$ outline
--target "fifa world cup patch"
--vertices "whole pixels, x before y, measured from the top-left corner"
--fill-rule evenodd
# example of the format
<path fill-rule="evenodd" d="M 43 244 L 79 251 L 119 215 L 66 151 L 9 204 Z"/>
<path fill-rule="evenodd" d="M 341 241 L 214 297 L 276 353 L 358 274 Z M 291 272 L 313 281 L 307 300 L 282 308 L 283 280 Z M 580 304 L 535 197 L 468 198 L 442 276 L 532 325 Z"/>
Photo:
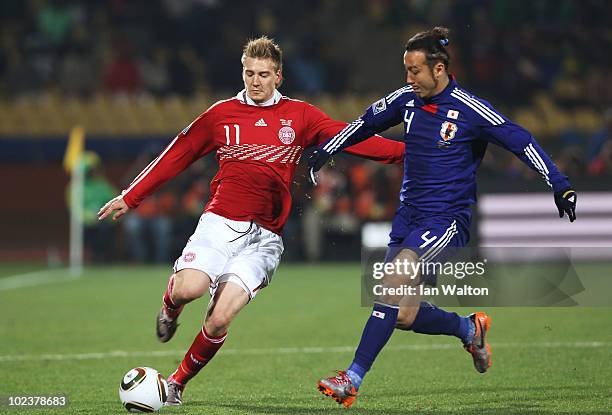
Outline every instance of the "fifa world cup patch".
<path fill-rule="evenodd" d="M 383 98 L 378 101 L 377 101 L 373 104 L 372 105 L 373 114 L 375 115 L 385 110 L 386 110 L 386 102 L 385 98 Z"/>
<path fill-rule="evenodd" d="M 450 144 L 449 142 L 454 138 L 458 129 L 457 124 L 446 121 L 442 123 L 440 131 L 440 135 L 443 141 L 439 142 L 441 144 Z"/>
<path fill-rule="evenodd" d="M 181 131 L 181 133 L 183 136 L 187 135 L 187 134 L 194 123 L 196 121 L 194 120 L 186 127 Z"/>

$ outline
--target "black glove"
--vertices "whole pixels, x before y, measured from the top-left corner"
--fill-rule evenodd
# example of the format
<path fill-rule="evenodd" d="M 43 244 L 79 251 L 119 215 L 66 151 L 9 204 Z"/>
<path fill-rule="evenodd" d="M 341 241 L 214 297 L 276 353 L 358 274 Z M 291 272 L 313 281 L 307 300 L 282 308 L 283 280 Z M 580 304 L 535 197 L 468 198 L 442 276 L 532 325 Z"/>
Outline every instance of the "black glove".
<path fill-rule="evenodd" d="M 571 222 L 575 221 L 576 217 L 575 210 L 576 206 L 577 194 L 572 188 L 568 188 L 564 190 L 554 193 L 554 200 L 559 212 L 559 217 L 562 218 L 566 212 Z"/>
<path fill-rule="evenodd" d="M 325 151 L 321 149 L 316 149 L 310 156 L 308 160 L 308 164 L 311 182 L 315 185 L 317 185 L 314 173 L 320 170 L 327 162 L 330 159 L 331 155 Z"/>

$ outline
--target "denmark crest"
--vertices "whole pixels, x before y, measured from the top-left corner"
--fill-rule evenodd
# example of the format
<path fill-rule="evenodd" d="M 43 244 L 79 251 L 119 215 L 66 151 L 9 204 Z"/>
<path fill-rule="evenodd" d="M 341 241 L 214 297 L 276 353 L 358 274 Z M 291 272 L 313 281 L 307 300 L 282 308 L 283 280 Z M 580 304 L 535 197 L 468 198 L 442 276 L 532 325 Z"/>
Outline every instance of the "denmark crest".
<path fill-rule="evenodd" d="M 446 121 L 441 125 L 440 134 L 441 138 L 446 142 L 447 142 L 453 139 L 458 129 L 457 125 L 453 123 Z"/>
<path fill-rule="evenodd" d="M 288 126 L 283 126 L 279 131 L 278 135 L 281 142 L 285 144 L 290 144 L 294 141 L 296 136 L 294 131 L 292 127 Z"/>

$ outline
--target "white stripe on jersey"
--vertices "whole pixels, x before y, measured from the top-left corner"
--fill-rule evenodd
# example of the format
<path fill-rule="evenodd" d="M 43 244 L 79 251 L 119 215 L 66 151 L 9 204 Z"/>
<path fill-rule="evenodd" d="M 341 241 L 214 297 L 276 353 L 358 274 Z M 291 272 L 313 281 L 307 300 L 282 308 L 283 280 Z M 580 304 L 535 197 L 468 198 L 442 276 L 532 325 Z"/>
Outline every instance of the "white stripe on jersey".
<path fill-rule="evenodd" d="M 350 124 L 341 131 L 334 137 L 330 140 L 328 144 L 322 149 L 329 153 L 333 153 L 335 151 L 361 126 L 364 122 L 360 118 Z M 388 104 L 390 104 L 396 99 L 405 93 L 413 91 L 412 86 L 407 85 L 391 93 L 385 98 Z"/>
<path fill-rule="evenodd" d="M 246 144 L 242 145 L 226 145 L 222 147 L 217 152 L 222 155 L 228 155 L 239 160 L 243 160 L 254 155 L 263 151 L 267 151 L 270 147 L 268 145 L 250 144 Z"/>
<path fill-rule="evenodd" d="M 541 164 L 544 170 L 548 175 L 549 171 L 545 163 L 533 145 L 533 143 L 530 143 L 528 146 L 533 153 L 536 157 L 536 158 Z"/>
<path fill-rule="evenodd" d="M 336 147 L 336 143 L 337 143 L 350 131 L 351 135 L 355 127 L 359 128 L 363 122 L 360 117 L 348 125 L 331 139 L 323 149 L 329 153 L 331 153 L 332 149 Z"/>
<path fill-rule="evenodd" d="M 253 156 L 251 155 L 253 160 L 260 160 L 273 154 L 276 152 L 281 151 L 282 147 L 278 146 L 272 146 L 272 148 L 268 151 L 259 155 L 255 156 Z"/>
<path fill-rule="evenodd" d="M 501 117 L 483 104 L 476 100 L 471 98 L 467 98 L 463 95 L 460 94 L 458 89 L 456 89 L 450 94 L 455 98 L 461 101 L 472 109 L 479 114 L 493 125 L 499 125 L 505 122 Z"/>
<path fill-rule="evenodd" d="M 293 163 L 301 157 L 302 151 L 302 146 L 267 145 L 245 144 L 240 145 L 234 145 L 230 146 L 226 145 L 216 150 L 220 161 L 231 159 L 241 160 L 261 160 L 266 162 Z"/>
<path fill-rule="evenodd" d="M 132 183 L 140 178 L 144 173 L 148 171 L 149 167 L 154 163 L 156 162 L 157 158 L 157 157 L 151 161 L 137 176 L 133 179 Z"/>
<path fill-rule="evenodd" d="M 548 173 L 548 172 L 545 165 L 535 151 L 534 148 L 528 145 L 528 146 L 524 148 L 524 152 L 529 158 L 537 169 L 543 174 Z"/>
<path fill-rule="evenodd" d="M 351 123 L 330 140 L 330 142 L 322 149 L 330 154 L 334 152 L 338 148 L 358 129 L 364 124 L 364 121 L 360 118 Z"/>
<path fill-rule="evenodd" d="M 434 258 L 439 252 L 442 249 L 448 244 L 454 235 L 458 233 L 456 229 L 456 220 L 454 220 L 451 225 L 447 229 L 441 238 L 421 256 L 420 261 L 425 262 L 429 260 Z"/>
<path fill-rule="evenodd" d="M 485 112 L 491 117 L 495 120 L 501 123 L 504 123 L 504 119 L 492 109 L 481 102 L 477 99 L 466 92 L 459 89 L 460 88 L 455 88 L 453 92 L 455 92 L 460 95 L 474 103 L 474 105 L 478 106 L 481 110 Z"/>
<path fill-rule="evenodd" d="M 142 181 L 159 162 L 168 151 L 175 143 L 179 137 L 178 135 L 164 150 L 161 154 L 144 169 L 130 185 L 127 189 L 123 194 L 127 194 L 130 191 L 141 181 Z"/>
<path fill-rule="evenodd" d="M 408 92 L 412 92 L 412 86 L 408 85 L 401 88 L 389 94 L 386 98 L 388 104 L 390 104 L 396 99 L 403 94 Z"/>
<path fill-rule="evenodd" d="M 301 151 L 301 147 L 299 146 L 295 146 L 289 153 L 285 155 L 285 156 L 281 161 L 281 163 L 287 163 L 290 159 L 292 163 L 296 154 Z"/>
<path fill-rule="evenodd" d="M 429 255 L 424 259 L 424 262 L 426 262 L 434 259 L 450 242 L 454 236 L 458 234 L 458 230 L 453 230 L 445 239 L 441 245 L 436 248 L 436 250 Z"/>
<path fill-rule="evenodd" d="M 239 160 L 244 160 L 252 157 L 259 153 L 267 151 L 274 146 L 264 145 L 251 145 L 247 144 L 246 146 L 242 145 L 230 146 L 223 146 L 225 147 L 229 147 L 230 149 L 235 148 L 234 151 L 233 157 Z"/>
<path fill-rule="evenodd" d="M 526 155 L 537 170 L 545 179 L 547 184 L 552 187 L 552 186 L 547 175 L 546 175 L 542 169 L 537 163 L 531 154 L 527 151 L 525 151 L 525 153 Z"/>
<path fill-rule="evenodd" d="M 286 148 L 286 149 L 280 152 L 276 155 L 267 160 L 269 162 L 273 162 L 277 160 L 279 158 L 283 156 L 288 152 L 290 152 L 294 150 L 293 148 L 289 147 Z M 288 154 L 287 156 L 289 156 Z"/>
<path fill-rule="evenodd" d="M 526 155 L 535 167 L 545 179 L 547 184 L 552 187 L 552 186 L 549 180 L 548 174 L 549 172 L 545 164 L 531 143 L 526 147 L 525 147 L 524 151 Z"/>

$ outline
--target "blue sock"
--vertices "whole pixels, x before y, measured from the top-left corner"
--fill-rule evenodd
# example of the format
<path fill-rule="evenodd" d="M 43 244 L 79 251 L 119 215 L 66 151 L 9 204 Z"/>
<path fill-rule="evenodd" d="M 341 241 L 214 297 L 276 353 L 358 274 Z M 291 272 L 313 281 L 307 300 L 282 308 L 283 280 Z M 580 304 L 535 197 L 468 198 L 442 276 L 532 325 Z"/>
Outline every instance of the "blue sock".
<path fill-rule="evenodd" d="M 386 305 L 375 303 L 371 314 L 364 328 L 360 342 L 356 351 L 354 359 L 347 371 L 347 373 L 356 389 L 359 389 L 363 378 L 372 365 L 377 356 L 387 342 L 394 330 L 397 320 L 398 308 Z"/>
<path fill-rule="evenodd" d="M 363 368 L 354 362 L 352 362 L 346 372 L 351 381 L 357 390 L 358 390 L 367 371 Z"/>
<path fill-rule="evenodd" d="M 445 311 L 428 302 L 420 302 L 420 307 L 415 319 L 409 330 L 411 330 L 417 333 L 432 335 L 450 335 L 458 337 L 465 343 L 471 343 L 475 331 L 475 327 L 469 317 L 464 317 L 452 312 Z"/>

